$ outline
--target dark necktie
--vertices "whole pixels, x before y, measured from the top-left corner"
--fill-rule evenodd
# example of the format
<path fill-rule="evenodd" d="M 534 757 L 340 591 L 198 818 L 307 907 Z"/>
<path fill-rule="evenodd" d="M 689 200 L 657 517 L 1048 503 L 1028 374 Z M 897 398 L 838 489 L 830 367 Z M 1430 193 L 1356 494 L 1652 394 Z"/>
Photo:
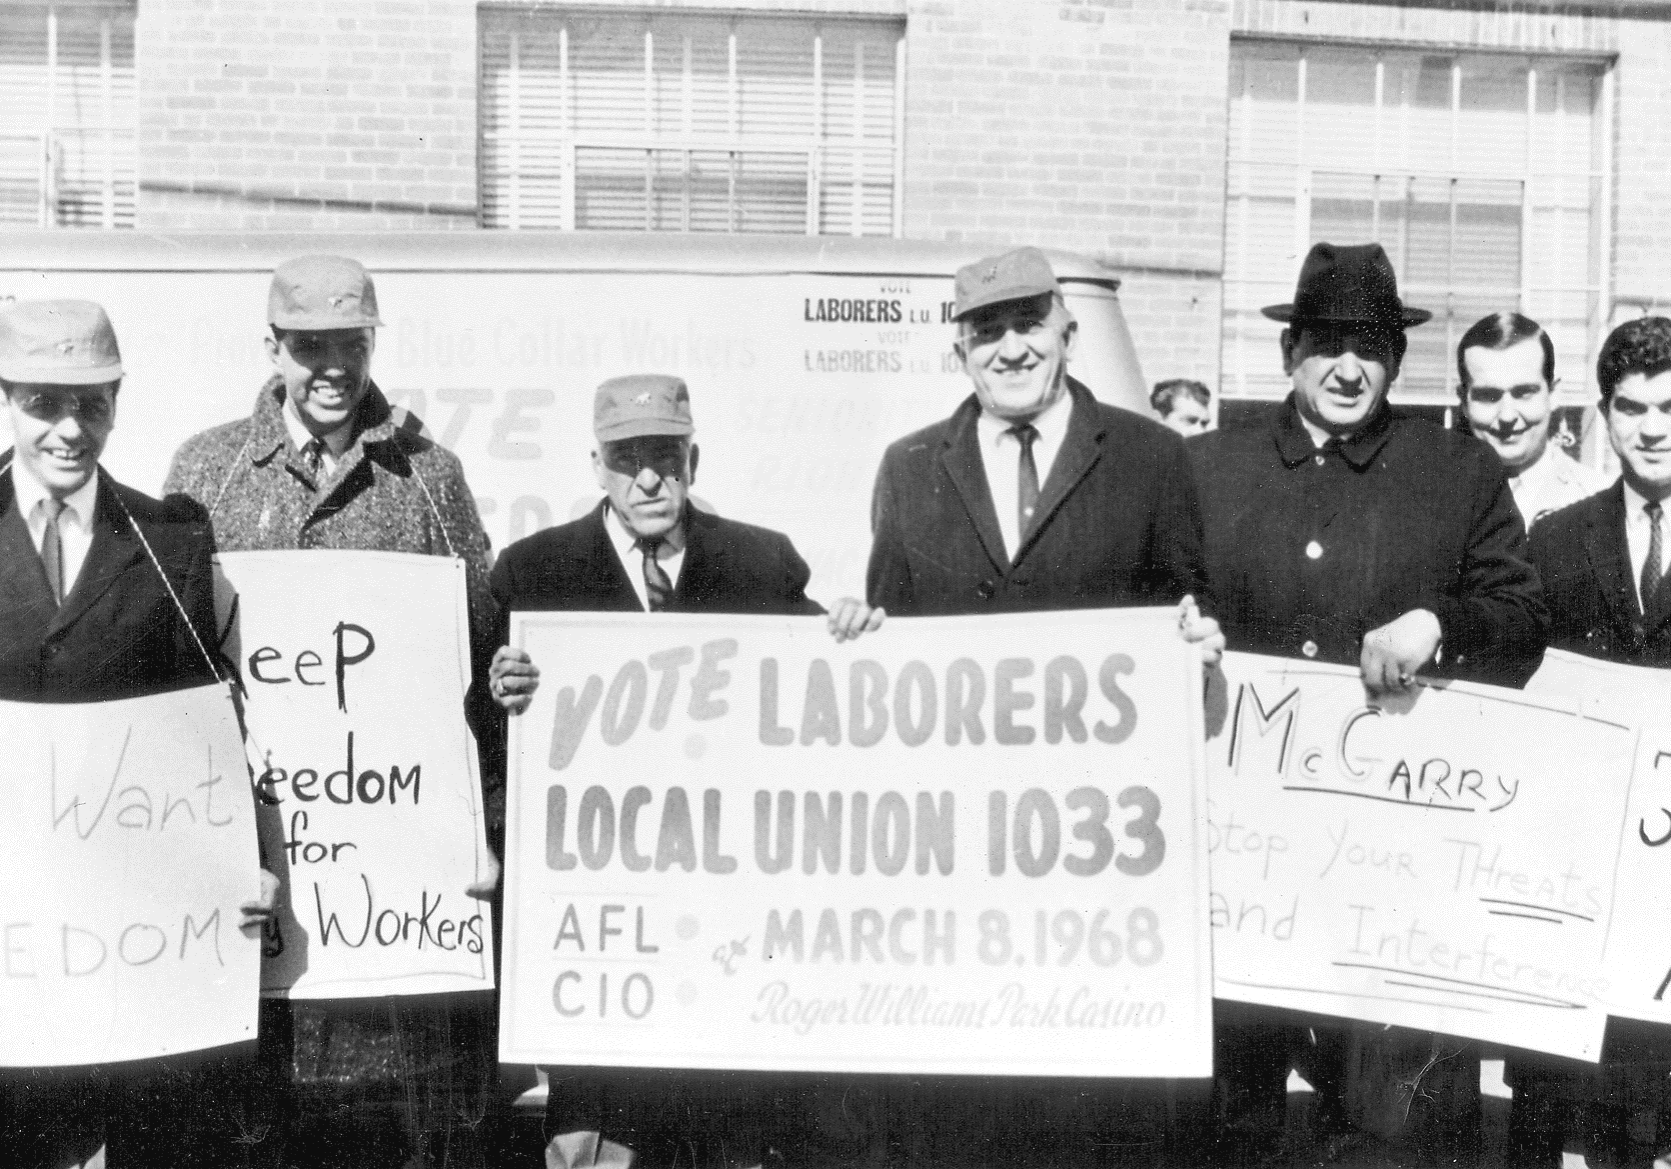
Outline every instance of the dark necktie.
<path fill-rule="evenodd" d="M 663 541 L 658 538 L 641 538 L 636 542 L 643 555 L 643 573 L 650 612 L 663 611 L 670 602 L 673 591 L 672 582 L 657 558 L 657 552 Z"/>
<path fill-rule="evenodd" d="M 302 462 L 306 471 L 316 484 L 320 481 L 324 465 L 323 461 L 325 446 L 324 440 L 316 437 L 303 447 L 301 453 Z"/>
<path fill-rule="evenodd" d="M 1643 615 L 1650 618 L 1654 616 L 1662 599 L 1660 595 L 1663 581 L 1661 506 L 1658 501 L 1649 501 L 1644 508 L 1650 527 L 1648 553 L 1643 565 L 1640 581 L 1640 591 Z"/>
<path fill-rule="evenodd" d="M 40 551 L 40 555 L 51 592 L 56 603 L 61 604 L 64 596 L 64 582 L 62 542 L 59 521 L 65 506 L 63 501 L 48 497 L 42 504 L 46 518 Z"/>
<path fill-rule="evenodd" d="M 1028 422 L 1010 427 L 1008 432 L 1016 438 L 1019 447 L 1017 487 L 1018 518 L 1017 535 L 1017 551 L 1025 542 L 1035 515 L 1039 494 L 1039 481 L 1032 448 L 1034 442 L 1039 436 L 1037 429 Z"/>

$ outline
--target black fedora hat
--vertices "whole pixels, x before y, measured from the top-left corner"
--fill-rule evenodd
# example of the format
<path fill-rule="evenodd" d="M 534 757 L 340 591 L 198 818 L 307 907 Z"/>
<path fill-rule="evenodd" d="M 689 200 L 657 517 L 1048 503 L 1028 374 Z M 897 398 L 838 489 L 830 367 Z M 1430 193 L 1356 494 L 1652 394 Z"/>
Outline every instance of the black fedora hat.
<path fill-rule="evenodd" d="M 1293 303 L 1265 307 L 1261 311 L 1268 318 L 1287 323 L 1324 322 L 1364 322 L 1411 327 L 1428 321 L 1432 315 L 1428 310 L 1405 307 L 1398 296 L 1395 272 L 1380 244 L 1342 245 L 1319 243 L 1312 247 L 1301 268 Z"/>

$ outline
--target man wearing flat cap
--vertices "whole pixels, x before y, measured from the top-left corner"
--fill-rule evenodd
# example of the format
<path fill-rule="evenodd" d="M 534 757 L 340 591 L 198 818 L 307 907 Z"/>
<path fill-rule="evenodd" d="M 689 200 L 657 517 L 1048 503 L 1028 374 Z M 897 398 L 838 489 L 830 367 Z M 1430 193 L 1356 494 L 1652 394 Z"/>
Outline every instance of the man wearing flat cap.
<path fill-rule="evenodd" d="M 1038 248 L 1022 247 L 960 268 L 955 279 L 956 352 L 974 388 L 950 417 L 890 444 L 877 475 L 872 506 L 873 539 L 867 574 L 868 600 L 894 617 L 1015 613 L 1047 610 L 1177 605 L 1180 630 L 1215 662 L 1223 643 L 1215 622 L 1196 607 L 1206 590 L 1200 512 L 1182 437 L 1155 420 L 1100 402 L 1067 372 L 1078 330 L 1047 257 Z M 905 1141 L 912 1159 L 958 1159 L 973 1145 L 985 1155 L 1005 1155 L 1002 1143 L 1037 1157 L 1046 1137 L 1106 1139 L 1110 1123 L 1141 1126 L 1156 1112 L 1133 1085 L 1053 1082 L 1047 1089 L 950 1077 L 890 1086 L 890 1138 Z"/>
<path fill-rule="evenodd" d="M 114 330 L 100 305 L 80 300 L 23 301 L 0 312 L 0 389 L 14 444 L 0 460 L 0 700 L 28 703 L 115 701 L 218 682 L 218 667 L 210 657 L 214 628 L 211 530 L 201 509 L 188 499 L 154 500 L 115 481 L 98 463 L 116 422 L 117 395 L 124 373 Z M 0 1160 L 23 1169 L 58 1169 L 91 1161 L 105 1144 L 105 1166 L 202 1165 L 199 1137 L 213 1144 L 212 1124 L 194 1120 L 159 1093 L 171 1071 L 218 1057 L 196 1054 L 113 1066 L 0 1070 Z M 271 899 L 244 906 L 244 925 L 254 927 L 271 914 Z"/>
<path fill-rule="evenodd" d="M 513 542 L 497 559 L 492 574 L 493 595 L 506 621 L 491 671 L 492 697 L 512 715 L 527 709 L 540 674 L 525 650 L 504 644 L 512 611 L 575 611 L 791 616 L 820 615 L 826 611 L 804 593 L 810 570 L 786 536 L 693 507 L 689 494 L 699 463 L 688 387 L 682 378 L 640 373 L 606 380 L 595 392 L 593 471 L 605 497 L 584 517 Z M 793 1095 L 776 1074 L 588 1068 L 552 1068 L 546 1115 L 547 1165 L 555 1169 L 635 1165 L 641 1168 L 741 1169 L 762 1164 L 775 1131 L 771 1098 Z M 879 628 L 884 613 L 844 597 L 827 617 L 830 632 L 839 642 Z"/>
<path fill-rule="evenodd" d="M 265 347 L 275 372 L 257 394 L 252 415 L 194 435 L 176 453 L 165 485 L 198 501 L 208 513 L 222 551 L 335 549 L 402 552 L 460 558 L 465 566 L 474 673 L 485 676 L 497 621 L 487 583 L 487 539 L 458 458 L 423 435 L 420 420 L 391 406 L 370 376 L 380 320 L 375 285 L 364 267 L 352 259 L 316 254 L 287 261 L 275 270 L 270 287 Z M 254 1106 L 274 1128 L 266 1149 L 307 1162 L 333 1144 L 366 1146 L 364 1165 L 484 1165 L 488 1127 L 463 1119 L 481 1116 L 495 1096 L 496 1068 L 491 1007 L 486 995 L 451 995 L 337 1002 L 264 1000 L 261 1022 L 262 1065 L 270 1081 Z M 498 773 L 491 765 L 498 722 L 486 704 L 469 712 L 483 752 L 483 779 Z M 483 799 L 492 854 L 503 848 L 503 792 L 490 786 Z M 298 1087 L 333 1105 L 325 1114 L 294 1123 Z M 466 890 L 474 897 L 491 897 L 495 876 Z M 372 1119 L 396 1115 L 395 1131 L 373 1131 Z"/>
<path fill-rule="evenodd" d="M 1548 623 L 1538 577 L 1525 559 L 1526 537 L 1499 459 L 1484 444 L 1388 406 L 1387 397 L 1406 348 L 1405 330 L 1429 320 L 1431 313 L 1402 304 L 1391 265 L 1379 244 L 1344 246 L 1319 243 L 1304 260 L 1293 303 L 1265 308 L 1265 315 L 1284 323 L 1280 353 L 1293 390 L 1267 425 L 1213 432 L 1189 443 L 1205 516 L 1207 568 L 1229 649 L 1357 666 L 1371 698 L 1410 690 L 1421 672 L 1518 688 L 1539 665 Z M 1326 1123 L 1342 1127 L 1343 1031 L 1316 1026 L 1316 1047 L 1290 1015 L 1234 1004 L 1215 1020 L 1218 1066 L 1231 1120 L 1252 1130 L 1226 1138 L 1241 1143 L 1280 1132 L 1286 1075 L 1296 1048 L 1313 1053 L 1308 1067 Z"/>

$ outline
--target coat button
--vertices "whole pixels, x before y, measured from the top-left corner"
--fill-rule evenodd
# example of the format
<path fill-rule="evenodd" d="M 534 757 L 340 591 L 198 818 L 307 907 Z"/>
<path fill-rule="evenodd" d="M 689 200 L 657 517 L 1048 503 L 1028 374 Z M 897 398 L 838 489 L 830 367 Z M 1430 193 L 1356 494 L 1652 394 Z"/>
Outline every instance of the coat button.
<path fill-rule="evenodd" d="M 1309 559 L 1316 560 L 1320 558 L 1323 554 L 1323 548 L 1319 542 L 1312 540 L 1305 546 L 1305 554 Z"/>
<path fill-rule="evenodd" d="M 978 596 L 983 600 L 989 600 L 996 594 L 996 585 L 990 580 L 985 580 L 978 585 L 976 591 Z"/>
<path fill-rule="evenodd" d="M 1324 454 L 1319 453 L 1314 456 L 1314 461 L 1317 466 L 1323 466 L 1326 461 Z"/>
<path fill-rule="evenodd" d="M 1301 647 L 1301 651 L 1304 656 L 1308 658 L 1315 658 L 1319 652 L 1319 648 L 1316 642 L 1312 640 L 1307 640 Z"/>

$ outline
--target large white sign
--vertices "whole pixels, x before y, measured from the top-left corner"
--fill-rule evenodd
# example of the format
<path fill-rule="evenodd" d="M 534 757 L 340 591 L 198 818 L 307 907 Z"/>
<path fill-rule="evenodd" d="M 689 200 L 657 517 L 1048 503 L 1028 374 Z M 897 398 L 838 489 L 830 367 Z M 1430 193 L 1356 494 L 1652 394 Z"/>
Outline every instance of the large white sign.
<path fill-rule="evenodd" d="M 537 700 L 513 725 L 501 1058 L 513 1061 L 707 1068 L 1134 1076 L 1200 1076 L 1210 1073 L 1210 978 L 1203 823 L 1201 673 L 1197 651 L 1179 640 L 1172 610 L 1127 610 L 989 619 L 907 619 L 838 646 L 818 619 L 517 614 L 511 634 L 543 670 Z"/>
<path fill-rule="evenodd" d="M 1667 920 L 1665 892 L 1671 888 L 1671 671 L 1619 665 L 1551 649 L 1527 690 L 1540 695 L 1560 696 L 1594 718 L 1639 727 L 1629 802 L 1620 843 L 1614 910 L 1605 952 L 1606 1002 L 1609 1013 L 1671 1024 L 1671 920 Z M 1589 804 L 1588 775 L 1582 772 L 1582 785 L 1574 794 Z"/>
<path fill-rule="evenodd" d="M 488 905 L 464 893 L 487 866 L 475 745 L 463 719 L 469 645 L 463 562 L 448 558 L 385 552 L 279 551 L 228 553 L 218 558 L 237 599 L 224 648 L 243 678 L 250 759 L 269 862 L 283 877 L 285 892 L 275 930 L 267 937 L 262 992 L 292 998 L 336 998 L 492 988 L 491 923 Z"/>
<path fill-rule="evenodd" d="M 1613 873 L 1635 737 L 1631 728 L 1562 703 L 1483 686 L 1423 683 L 1411 695 L 1369 704 L 1357 670 L 1246 654 L 1226 654 L 1222 687 L 1209 698 L 1210 835 L 1216 988 L 1223 997 L 1473 1037 L 1593 1060 L 1598 1059 L 1607 986 L 1600 961 L 1612 903 Z"/>
<path fill-rule="evenodd" d="M 0 741 L 6 742 L 5 815 L 0 821 L 0 1066 L 71 1065 L 156 1057 L 255 1038 L 260 940 L 239 931 L 240 905 L 259 896 L 256 830 L 237 721 L 226 686 L 207 686 L 171 694 L 103 703 L 43 705 L 0 702 Z"/>

